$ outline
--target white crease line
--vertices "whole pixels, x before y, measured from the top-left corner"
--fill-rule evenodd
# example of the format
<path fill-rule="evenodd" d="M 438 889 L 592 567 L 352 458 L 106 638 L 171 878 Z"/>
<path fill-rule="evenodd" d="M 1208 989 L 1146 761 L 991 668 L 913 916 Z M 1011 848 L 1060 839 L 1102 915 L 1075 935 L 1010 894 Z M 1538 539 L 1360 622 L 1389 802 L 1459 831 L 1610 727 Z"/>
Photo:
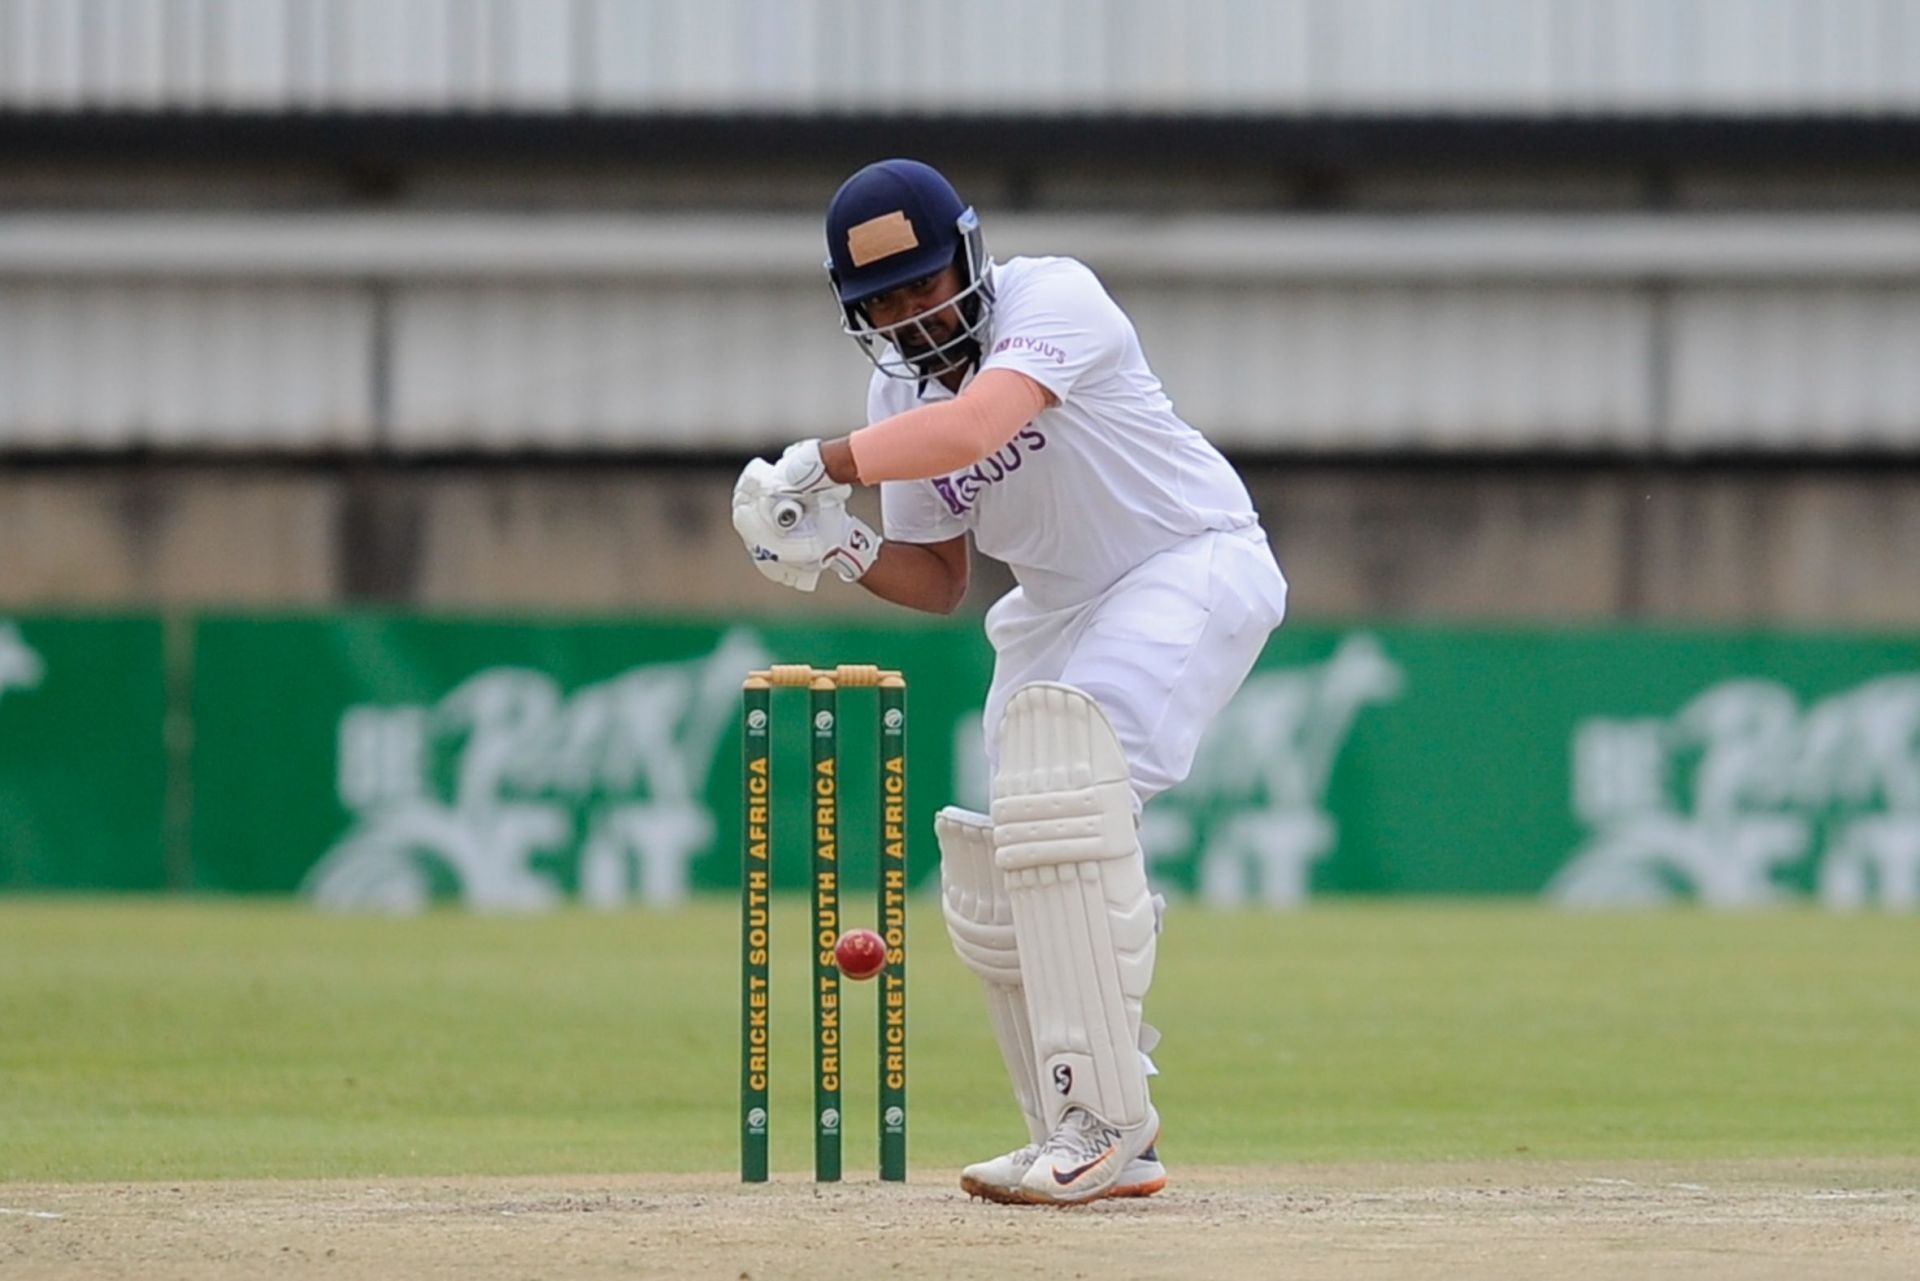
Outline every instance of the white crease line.
<path fill-rule="evenodd" d="M 1873 1200 L 1886 1199 L 1896 1194 L 1886 1191 L 1823 1191 L 1807 1194 L 1805 1199 L 1812 1200 Z"/>
<path fill-rule="evenodd" d="M 63 1219 L 63 1215 L 57 1213 L 15 1209 L 0 1207 L 0 1215 L 13 1215 L 41 1219 L 56 1220 Z"/>

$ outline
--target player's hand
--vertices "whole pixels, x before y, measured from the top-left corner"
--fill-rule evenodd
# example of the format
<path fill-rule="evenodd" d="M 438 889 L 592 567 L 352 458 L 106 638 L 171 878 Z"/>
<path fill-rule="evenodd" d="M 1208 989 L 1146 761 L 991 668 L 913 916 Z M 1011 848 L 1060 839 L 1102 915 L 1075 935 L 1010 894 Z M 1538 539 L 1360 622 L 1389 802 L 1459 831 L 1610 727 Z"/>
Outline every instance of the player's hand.
<path fill-rule="evenodd" d="M 783 508 L 774 497 L 783 492 L 773 474 L 773 465 L 757 458 L 750 461 L 735 486 L 731 510 L 732 522 L 759 573 L 773 581 L 808 593 L 814 590 L 822 568 L 821 555 L 826 549 L 817 537 L 814 520 L 797 498 L 787 497 Z"/>
<path fill-rule="evenodd" d="M 733 502 L 735 509 L 750 501 L 758 503 L 762 516 L 782 531 L 792 531 L 810 516 L 818 517 L 824 508 L 843 505 L 851 493 L 851 486 L 832 482 L 819 458 L 819 441 L 815 438 L 789 447 L 778 462 L 769 464 L 759 459 L 751 460 L 736 484 Z"/>
<path fill-rule="evenodd" d="M 777 477 L 777 466 L 756 458 L 748 463 L 735 487 L 732 509 L 733 522 L 758 570 L 772 580 L 805 591 L 813 590 L 821 569 L 830 568 L 844 581 L 856 581 L 875 564 L 883 540 L 870 526 L 845 510 L 843 492 L 849 487 L 835 486 L 798 497 Z"/>
<path fill-rule="evenodd" d="M 836 573 L 849 581 L 870 568 L 879 540 L 872 530 L 846 513 L 839 485 L 799 496 L 780 479 L 775 465 L 756 458 L 746 465 L 733 494 L 732 520 L 758 570 L 771 580 L 804 591 L 812 591 L 829 555 Z"/>
<path fill-rule="evenodd" d="M 843 504 L 852 491 L 852 486 L 832 481 L 821 455 L 821 441 L 817 438 L 810 438 L 788 446 L 773 466 L 780 487 L 796 496 L 833 495 Z"/>
<path fill-rule="evenodd" d="M 846 582 L 856 581 L 872 568 L 880 553 L 882 537 L 861 519 L 844 512 L 844 504 L 853 489 L 850 485 L 833 481 L 822 457 L 820 439 L 812 438 L 789 445 L 773 468 L 784 493 L 795 497 L 810 509 L 819 509 L 825 516 L 826 533 L 832 536 L 836 511 L 845 516 L 845 526 L 839 529 L 836 543 L 823 552 L 823 563 Z M 781 508 L 775 518 L 791 518 L 791 508 Z M 779 507 L 782 498 L 776 495 L 774 502 Z"/>

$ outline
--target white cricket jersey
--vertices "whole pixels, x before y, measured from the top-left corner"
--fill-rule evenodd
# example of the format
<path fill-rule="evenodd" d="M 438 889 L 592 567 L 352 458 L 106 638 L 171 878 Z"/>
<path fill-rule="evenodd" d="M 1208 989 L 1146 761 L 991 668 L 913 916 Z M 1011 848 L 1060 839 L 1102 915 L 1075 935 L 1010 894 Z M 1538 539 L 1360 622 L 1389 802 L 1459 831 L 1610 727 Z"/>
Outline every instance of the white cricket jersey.
<path fill-rule="evenodd" d="M 1047 610 L 1087 601 L 1152 556 L 1203 531 L 1248 528 L 1258 523 L 1248 492 L 1232 466 L 1198 431 L 1179 417 L 1145 359 L 1133 326 L 1090 269 L 1070 257 L 1014 258 L 994 269 L 995 297 L 980 368 L 1017 370 L 1044 386 L 1057 400 L 995 454 L 964 470 L 928 480 L 881 483 L 885 536 L 914 544 L 944 541 L 970 531 L 980 552 L 1008 564 L 1031 603 Z M 869 387 L 868 420 L 873 423 L 923 404 L 953 397 L 936 379 L 919 384 L 876 373 Z"/>

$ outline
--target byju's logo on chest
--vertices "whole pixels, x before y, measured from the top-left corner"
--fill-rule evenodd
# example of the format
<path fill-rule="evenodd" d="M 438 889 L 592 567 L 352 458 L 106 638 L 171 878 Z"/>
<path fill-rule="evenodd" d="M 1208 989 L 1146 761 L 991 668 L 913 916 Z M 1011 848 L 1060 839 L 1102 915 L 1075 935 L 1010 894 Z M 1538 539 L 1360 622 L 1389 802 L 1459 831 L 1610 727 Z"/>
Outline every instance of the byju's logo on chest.
<path fill-rule="evenodd" d="M 967 470 L 932 479 L 930 483 L 955 515 L 965 515 L 988 489 L 1018 472 L 1026 463 L 1029 455 L 1036 454 L 1046 447 L 1047 439 L 1044 433 L 1030 427 L 1021 430 L 1013 440 Z"/>

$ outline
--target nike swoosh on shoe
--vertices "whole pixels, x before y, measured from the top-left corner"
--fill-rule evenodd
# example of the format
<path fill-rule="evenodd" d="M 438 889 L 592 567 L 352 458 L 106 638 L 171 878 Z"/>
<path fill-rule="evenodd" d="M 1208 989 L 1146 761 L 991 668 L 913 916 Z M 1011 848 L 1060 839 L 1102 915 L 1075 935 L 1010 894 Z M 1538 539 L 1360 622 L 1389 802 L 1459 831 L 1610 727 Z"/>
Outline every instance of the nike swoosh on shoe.
<path fill-rule="evenodd" d="M 1108 1159 L 1116 1149 L 1110 1146 L 1106 1151 L 1092 1161 L 1064 1174 L 1055 1167 L 1051 1172 L 1056 1185 L 1063 1187 L 1069 1186 L 1085 1174 Z"/>

